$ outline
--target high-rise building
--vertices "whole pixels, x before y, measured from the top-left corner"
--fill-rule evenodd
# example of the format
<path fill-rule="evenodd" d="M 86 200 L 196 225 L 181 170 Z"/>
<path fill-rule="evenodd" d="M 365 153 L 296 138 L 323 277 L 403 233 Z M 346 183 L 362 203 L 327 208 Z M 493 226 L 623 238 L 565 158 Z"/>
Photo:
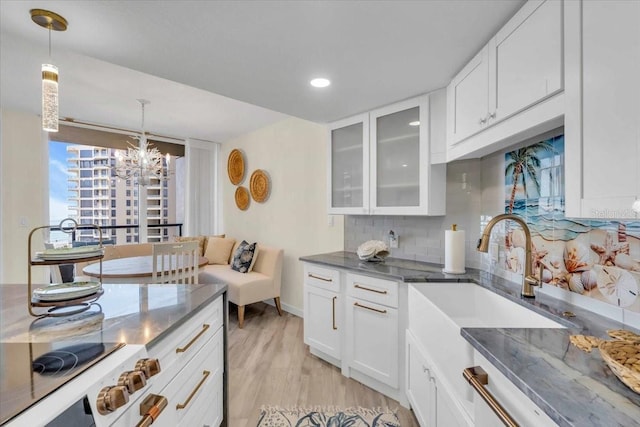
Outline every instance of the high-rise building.
<path fill-rule="evenodd" d="M 138 222 L 138 187 L 133 180 L 123 180 L 116 177 L 113 168 L 116 161 L 116 149 L 82 145 L 68 145 L 67 150 L 67 164 L 70 177 L 68 181 L 70 211 L 75 212 L 72 216 L 80 224 L 94 224 L 102 227 L 113 226 L 135 226 Z M 147 203 L 147 220 L 149 225 L 176 223 L 176 187 L 173 179 L 153 180 L 149 185 L 141 188 L 146 191 Z M 118 244 L 133 243 L 138 241 L 137 226 L 103 230 L 103 238 Z M 167 228 L 150 227 L 148 231 L 148 242 L 152 243 L 169 240 L 170 232 Z M 90 229 L 79 231 L 76 235 L 76 241 L 94 241 L 98 239 L 98 231 Z M 171 163 L 168 174 L 172 174 L 175 161 Z"/>

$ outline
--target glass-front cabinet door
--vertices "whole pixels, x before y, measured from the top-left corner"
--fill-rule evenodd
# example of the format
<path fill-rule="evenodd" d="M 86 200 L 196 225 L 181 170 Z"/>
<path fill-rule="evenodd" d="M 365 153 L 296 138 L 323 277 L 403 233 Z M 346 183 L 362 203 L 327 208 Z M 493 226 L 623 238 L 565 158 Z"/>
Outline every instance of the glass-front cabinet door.
<path fill-rule="evenodd" d="M 370 157 L 371 177 L 370 214 L 407 215 L 423 215 L 442 214 L 431 210 L 429 204 L 429 188 L 431 184 L 431 165 L 429 159 L 429 107 L 428 96 L 423 96 L 370 112 L 370 128 L 371 150 Z M 445 192 L 443 185 L 438 191 Z"/>
<path fill-rule="evenodd" d="M 329 129 L 329 139 L 330 143 L 329 152 L 329 181 L 328 185 L 329 193 L 329 214 L 369 214 L 369 121 L 367 113 L 330 124 Z"/>

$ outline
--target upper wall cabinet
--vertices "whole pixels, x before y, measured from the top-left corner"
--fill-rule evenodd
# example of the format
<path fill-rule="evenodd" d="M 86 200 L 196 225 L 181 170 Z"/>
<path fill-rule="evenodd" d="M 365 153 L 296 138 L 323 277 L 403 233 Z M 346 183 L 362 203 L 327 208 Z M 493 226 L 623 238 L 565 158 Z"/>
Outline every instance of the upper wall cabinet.
<path fill-rule="evenodd" d="M 604 2 L 598 1 L 565 2 L 565 69 L 567 108 L 565 123 L 565 213 L 569 217 L 627 219 L 638 218 L 630 207 L 640 197 L 640 1 L 617 0 Z"/>
<path fill-rule="evenodd" d="M 443 215 L 445 210 L 446 164 L 432 164 L 431 138 L 436 138 L 436 134 L 430 131 L 430 103 L 429 94 L 373 111 L 367 114 L 335 123 L 330 126 L 330 179 L 329 214 L 424 215 Z M 435 102 L 435 107 L 444 110 L 444 104 Z M 443 111 L 433 117 L 444 119 Z"/>
<path fill-rule="evenodd" d="M 363 114 L 334 123 L 329 126 L 329 168 L 328 175 L 329 181 L 328 186 L 329 214 L 367 214 L 369 210 L 369 119 L 368 114 Z"/>
<path fill-rule="evenodd" d="M 466 157 L 478 157 L 499 149 L 522 138 L 525 131 L 562 116 L 563 110 L 563 100 L 546 101 L 563 91 L 562 22 L 562 2 L 554 0 L 530 0 L 514 16 L 462 70 L 451 82 L 447 89 L 447 122 L 448 160 Z"/>

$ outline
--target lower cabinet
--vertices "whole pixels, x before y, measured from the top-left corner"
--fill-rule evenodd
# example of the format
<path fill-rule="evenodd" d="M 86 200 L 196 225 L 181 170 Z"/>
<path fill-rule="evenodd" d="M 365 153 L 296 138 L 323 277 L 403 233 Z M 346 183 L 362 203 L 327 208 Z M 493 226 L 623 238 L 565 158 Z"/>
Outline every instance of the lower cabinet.
<path fill-rule="evenodd" d="M 222 296 L 206 307 L 186 323 L 149 350 L 150 357 L 156 357 L 161 361 L 162 370 L 154 380 L 152 387 L 157 390 L 154 393 L 167 397 L 168 405 L 154 424 L 170 426 L 188 426 L 201 425 L 218 426 L 222 423 L 223 413 L 224 332 L 224 313 Z"/>
<path fill-rule="evenodd" d="M 347 340 L 349 359 L 349 367 L 365 374 L 394 388 L 398 386 L 398 310 L 351 297 L 347 297 Z"/>
<path fill-rule="evenodd" d="M 488 376 L 488 383 L 484 387 L 490 394 L 518 424 L 525 426 L 551 427 L 558 425 L 534 403 L 505 376 L 477 351 L 475 351 L 474 359 L 474 363 L 485 371 Z M 495 413 L 491 410 L 487 403 L 477 394 L 474 397 L 474 418 L 476 427 L 491 427 L 501 425 L 502 423 Z"/>
<path fill-rule="evenodd" d="M 407 364 L 406 393 L 420 426 L 457 427 L 468 427 L 474 424 L 458 405 L 448 392 L 444 381 L 440 378 L 436 369 L 411 332 L 407 329 L 406 336 L 406 350 Z"/>
<path fill-rule="evenodd" d="M 304 294 L 304 341 L 317 355 L 330 362 L 337 365 L 342 355 L 342 332 L 343 328 L 342 315 L 343 297 L 341 293 L 340 277 L 337 271 L 324 268 L 313 265 L 305 265 Z M 323 354 L 317 354 L 318 350 Z"/>
<path fill-rule="evenodd" d="M 404 331 L 406 327 L 406 309 L 407 287 L 395 281 L 349 273 L 342 270 L 330 269 L 305 262 L 304 295 L 304 341 L 310 348 L 311 353 L 341 368 L 343 375 L 350 377 L 399 402 L 404 406 L 409 406 L 405 394 L 404 357 Z"/>

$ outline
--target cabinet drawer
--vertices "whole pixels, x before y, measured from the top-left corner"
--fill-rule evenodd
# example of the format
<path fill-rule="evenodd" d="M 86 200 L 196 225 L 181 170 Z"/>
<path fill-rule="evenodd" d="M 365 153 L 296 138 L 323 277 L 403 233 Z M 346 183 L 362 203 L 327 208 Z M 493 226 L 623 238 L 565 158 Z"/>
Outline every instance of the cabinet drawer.
<path fill-rule="evenodd" d="M 355 298 L 380 304 L 395 308 L 398 308 L 398 283 L 393 281 L 352 274 L 346 274 L 347 286 L 347 294 Z"/>
<path fill-rule="evenodd" d="M 222 326 L 223 322 L 223 313 L 222 296 L 206 307 L 162 340 L 162 345 L 149 348 L 149 357 L 156 358 L 160 360 L 161 372 L 154 379 L 154 387 L 163 388 L 195 355 Z"/>
<path fill-rule="evenodd" d="M 205 413 L 207 405 L 217 405 L 218 401 L 217 395 L 222 395 L 222 384 L 216 377 L 222 377 L 223 365 L 223 332 L 221 328 L 197 353 L 184 367 L 168 385 L 162 393 L 168 400 L 168 410 L 175 411 L 178 425 L 191 425 L 188 420 L 197 420 Z M 218 413 L 223 413 L 220 406 Z M 216 385 L 220 386 L 218 391 Z"/>
<path fill-rule="evenodd" d="M 339 271 L 321 267 L 314 265 L 305 264 L 304 278 L 305 284 L 312 285 L 336 291 L 340 291 L 340 275 Z"/>

